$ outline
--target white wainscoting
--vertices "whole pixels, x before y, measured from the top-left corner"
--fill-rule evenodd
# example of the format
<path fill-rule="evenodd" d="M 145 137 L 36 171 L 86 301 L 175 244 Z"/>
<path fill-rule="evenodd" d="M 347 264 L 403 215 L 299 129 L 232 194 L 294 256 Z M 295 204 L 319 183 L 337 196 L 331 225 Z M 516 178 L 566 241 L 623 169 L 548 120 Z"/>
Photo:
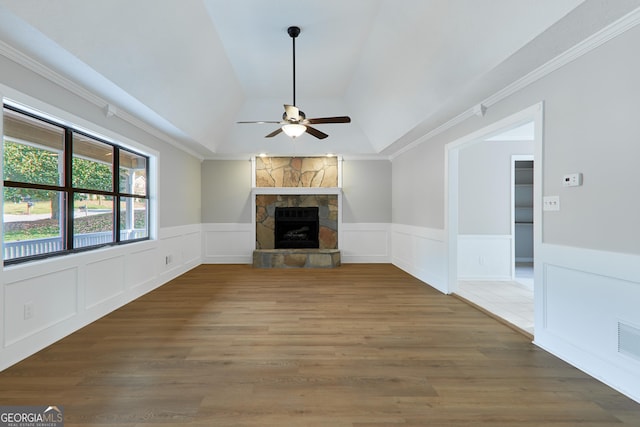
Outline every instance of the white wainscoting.
<path fill-rule="evenodd" d="M 0 301 L 4 315 L 0 317 L 0 370 L 4 369 L 107 314 L 193 268 L 201 263 L 201 226 L 193 225 L 161 229 L 159 233 L 159 239 L 91 251 L 12 266 L 5 267 L 0 275 L 2 286 Z M 25 316 L 25 306 L 31 307 L 31 316 Z"/>
<path fill-rule="evenodd" d="M 208 223 L 202 225 L 203 235 L 203 263 L 210 264 L 251 264 L 253 253 L 256 247 L 255 228 L 252 224 L 246 223 Z"/>
<path fill-rule="evenodd" d="M 434 229 L 398 224 L 393 224 L 391 241 L 392 251 L 392 263 L 403 270 L 443 293 L 447 293 L 447 253 L 444 238 L 446 233 L 441 229 Z"/>
<path fill-rule="evenodd" d="M 251 224 L 237 223 L 211 223 L 203 225 L 203 263 L 212 264 L 230 263 L 251 264 L 253 252 L 255 248 L 255 230 Z M 339 240 L 338 245 L 341 252 L 341 258 L 343 263 L 390 263 L 390 248 L 391 244 L 390 231 L 390 224 L 384 223 L 343 223 L 339 233 Z"/>
<path fill-rule="evenodd" d="M 640 330 L 640 256 L 552 245 L 542 244 L 537 250 L 535 274 L 535 300 L 536 307 L 535 340 L 536 344 L 635 400 L 640 402 L 640 355 L 630 356 L 618 350 L 618 322 Z M 634 345 L 640 350 L 640 337 Z"/>
<path fill-rule="evenodd" d="M 391 224 L 385 223 L 342 223 L 341 231 L 339 229 L 339 240 L 338 244 L 341 256 L 342 263 L 391 263 Z"/>
<path fill-rule="evenodd" d="M 512 252 L 511 248 L 512 240 L 511 235 L 458 235 L 458 280 L 512 280 L 512 264 L 511 260 Z"/>

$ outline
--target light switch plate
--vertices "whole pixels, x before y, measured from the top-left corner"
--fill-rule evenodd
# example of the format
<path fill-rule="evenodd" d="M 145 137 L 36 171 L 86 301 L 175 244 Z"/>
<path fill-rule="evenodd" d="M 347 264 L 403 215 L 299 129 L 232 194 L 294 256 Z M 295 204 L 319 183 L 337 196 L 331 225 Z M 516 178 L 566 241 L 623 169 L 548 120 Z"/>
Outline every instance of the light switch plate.
<path fill-rule="evenodd" d="M 543 199 L 543 210 L 546 211 L 559 211 L 560 209 L 560 201 L 559 196 L 545 196 Z"/>

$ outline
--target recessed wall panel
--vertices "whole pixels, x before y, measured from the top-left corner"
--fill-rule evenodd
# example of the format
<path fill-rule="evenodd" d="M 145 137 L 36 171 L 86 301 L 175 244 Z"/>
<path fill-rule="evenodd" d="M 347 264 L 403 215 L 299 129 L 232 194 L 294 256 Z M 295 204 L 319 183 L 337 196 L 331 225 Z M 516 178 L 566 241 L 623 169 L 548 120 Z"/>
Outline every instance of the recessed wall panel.
<path fill-rule="evenodd" d="M 114 257 L 89 264 L 86 266 L 85 287 L 85 308 L 91 308 L 101 303 L 122 293 L 125 287 L 124 276 L 124 257 Z"/>
<path fill-rule="evenodd" d="M 618 328 L 620 319 L 624 319 L 633 324 L 640 323 L 640 318 L 637 303 L 640 299 L 640 284 L 603 275 L 547 264 L 544 269 L 544 279 L 545 323 L 547 331 L 578 346 L 607 357 L 614 357 L 618 350 Z"/>
<path fill-rule="evenodd" d="M 77 313 L 77 298 L 78 278 L 77 269 L 71 268 L 11 283 L 5 286 L 5 304 L 4 308 L 5 324 L 5 345 L 9 345 L 71 317 Z"/>
<path fill-rule="evenodd" d="M 155 278 L 157 274 L 157 262 L 158 252 L 156 248 L 155 248 L 130 254 L 127 258 L 126 268 L 127 286 L 129 288 L 134 288 L 142 285 Z"/>

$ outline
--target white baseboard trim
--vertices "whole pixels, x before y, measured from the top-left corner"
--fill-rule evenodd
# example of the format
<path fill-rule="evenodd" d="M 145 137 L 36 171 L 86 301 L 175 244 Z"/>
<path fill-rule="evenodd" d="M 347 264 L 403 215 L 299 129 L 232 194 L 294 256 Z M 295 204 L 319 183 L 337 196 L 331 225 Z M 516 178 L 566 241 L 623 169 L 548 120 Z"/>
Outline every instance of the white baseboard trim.
<path fill-rule="evenodd" d="M 485 281 L 511 281 L 513 280 L 511 276 L 498 276 L 484 275 L 482 276 L 458 276 L 458 280 L 463 281 L 476 281 L 480 282 Z"/>

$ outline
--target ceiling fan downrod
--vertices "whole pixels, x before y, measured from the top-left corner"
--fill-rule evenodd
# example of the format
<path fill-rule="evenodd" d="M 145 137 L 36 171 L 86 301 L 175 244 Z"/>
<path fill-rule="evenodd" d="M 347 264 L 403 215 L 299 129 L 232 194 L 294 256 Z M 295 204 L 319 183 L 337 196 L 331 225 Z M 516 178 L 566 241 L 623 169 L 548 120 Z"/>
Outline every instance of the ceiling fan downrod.
<path fill-rule="evenodd" d="M 295 40 L 301 32 L 300 28 L 296 26 L 291 26 L 286 30 L 292 39 L 293 53 L 293 102 L 292 106 L 296 106 L 296 63 L 295 50 L 296 52 L 295 45 Z"/>

